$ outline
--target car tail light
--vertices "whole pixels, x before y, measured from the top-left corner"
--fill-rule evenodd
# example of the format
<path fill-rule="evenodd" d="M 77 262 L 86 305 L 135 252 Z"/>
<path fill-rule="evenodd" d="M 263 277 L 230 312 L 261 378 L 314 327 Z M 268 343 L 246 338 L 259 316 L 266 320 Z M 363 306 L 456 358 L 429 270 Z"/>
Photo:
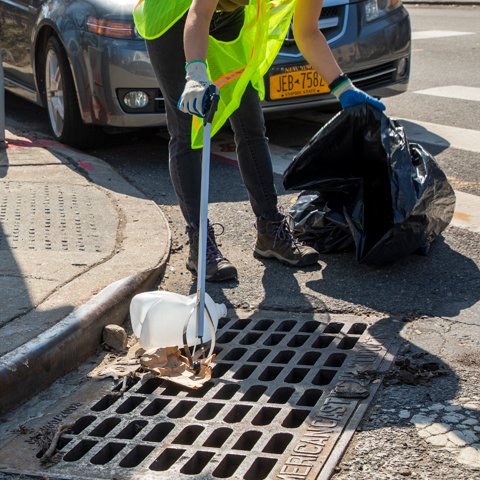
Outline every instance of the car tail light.
<path fill-rule="evenodd" d="M 136 37 L 133 22 L 125 21 L 100 19 L 92 17 L 87 17 L 87 27 L 88 31 L 97 34 L 117 38 L 132 38 Z"/>

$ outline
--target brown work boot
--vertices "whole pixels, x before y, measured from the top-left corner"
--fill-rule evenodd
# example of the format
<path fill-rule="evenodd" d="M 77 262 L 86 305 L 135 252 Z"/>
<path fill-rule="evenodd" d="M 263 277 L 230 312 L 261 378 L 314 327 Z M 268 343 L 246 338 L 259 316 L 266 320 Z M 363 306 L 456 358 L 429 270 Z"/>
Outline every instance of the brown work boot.
<path fill-rule="evenodd" d="M 255 225 L 258 232 L 256 246 L 255 244 L 254 256 L 258 258 L 275 258 L 285 265 L 300 267 L 315 264 L 319 259 L 319 253 L 311 247 L 307 246 L 295 239 L 287 217 L 278 211 L 273 218 L 267 219 L 259 218 Z"/>
<path fill-rule="evenodd" d="M 216 243 L 213 225 L 221 225 L 217 224 L 210 225 L 208 222 L 207 233 L 206 260 L 205 279 L 211 282 L 220 282 L 237 278 L 237 270 L 221 253 Z M 187 226 L 186 231 L 188 233 L 190 248 L 190 252 L 186 262 L 186 265 L 188 269 L 198 275 L 198 254 L 199 234 L 198 225 L 193 223 L 189 226 Z"/>

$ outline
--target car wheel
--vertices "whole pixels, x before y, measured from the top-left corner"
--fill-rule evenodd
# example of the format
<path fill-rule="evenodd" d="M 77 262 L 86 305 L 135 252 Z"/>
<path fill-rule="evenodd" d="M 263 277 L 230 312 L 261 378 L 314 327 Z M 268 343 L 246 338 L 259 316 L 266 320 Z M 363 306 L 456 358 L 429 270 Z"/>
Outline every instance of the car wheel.
<path fill-rule="evenodd" d="M 102 132 L 99 127 L 85 124 L 81 117 L 72 74 L 66 53 L 58 38 L 53 36 L 47 41 L 45 57 L 45 92 L 50 124 L 53 134 L 58 141 L 79 148 L 85 148 L 96 144 Z"/>

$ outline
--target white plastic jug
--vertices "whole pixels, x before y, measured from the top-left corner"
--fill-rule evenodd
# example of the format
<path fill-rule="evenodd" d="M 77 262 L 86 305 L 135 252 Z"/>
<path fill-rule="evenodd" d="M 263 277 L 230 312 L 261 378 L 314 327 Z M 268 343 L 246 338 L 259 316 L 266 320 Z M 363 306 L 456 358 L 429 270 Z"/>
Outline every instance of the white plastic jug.
<path fill-rule="evenodd" d="M 138 338 L 140 346 L 146 350 L 153 348 L 170 347 L 174 346 L 183 347 L 183 331 L 186 320 L 189 318 L 196 303 L 196 294 L 187 296 L 165 291 L 155 291 L 138 294 L 132 300 L 130 306 L 130 314 L 133 331 Z M 216 331 L 219 319 L 227 316 L 227 310 L 225 304 L 216 304 L 206 292 L 205 294 L 205 304 L 209 311 Z M 195 344 L 196 322 L 196 308 L 190 319 L 187 330 L 187 341 L 190 348 Z M 210 324 L 205 313 L 203 342 L 211 340 Z"/>

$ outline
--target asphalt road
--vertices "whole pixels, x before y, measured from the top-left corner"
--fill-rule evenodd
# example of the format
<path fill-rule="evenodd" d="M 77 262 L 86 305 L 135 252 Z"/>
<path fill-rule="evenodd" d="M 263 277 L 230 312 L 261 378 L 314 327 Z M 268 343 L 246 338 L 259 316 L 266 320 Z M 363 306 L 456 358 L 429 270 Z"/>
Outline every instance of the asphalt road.
<path fill-rule="evenodd" d="M 480 273 L 478 267 L 480 252 L 478 236 L 449 227 L 433 246 L 429 257 L 413 255 L 387 268 L 375 268 L 356 264 L 352 250 L 323 256 L 317 266 L 297 270 L 269 261 L 257 261 L 252 255 L 255 238 L 254 219 L 238 168 L 229 164 L 212 161 L 211 172 L 209 215 L 212 221 L 221 223 L 226 231 L 219 239 L 222 251 L 239 269 L 239 281 L 225 284 L 208 284 L 207 292 L 218 302 L 225 302 L 229 307 L 307 312 L 353 313 L 360 314 L 383 312 L 391 314 L 419 316 L 424 315 L 451 316 L 476 303 L 480 296 Z M 480 9 L 471 7 L 409 7 L 414 35 L 425 31 L 456 32 L 456 35 L 414 39 L 411 82 L 407 93 L 385 100 L 388 116 L 476 131 L 480 131 L 480 113 L 478 101 L 423 94 L 424 90 L 442 86 L 478 87 L 478 64 Z M 128 180 L 159 204 L 166 214 L 172 228 L 174 246 L 166 278 L 162 282 L 162 288 L 184 294 L 195 291 L 195 283 L 184 264 L 188 253 L 185 244 L 184 222 L 179 211 L 168 173 L 167 135 L 165 131 L 148 130 L 108 138 L 102 148 L 87 152 L 109 162 Z M 480 196 L 480 153 L 461 149 L 424 145 L 436 158 L 456 189 Z M 313 136 L 329 117 L 322 112 L 306 112 L 295 116 L 267 120 L 267 134 L 272 145 L 298 150 Z M 7 94 L 6 102 L 7 116 L 24 123 L 29 130 L 48 131 L 46 111 Z M 284 191 L 281 174 L 276 179 L 280 205 L 287 211 L 298 195 Z M 233 137 L 230 128 L 224 127 L 223 135 Z"/>

